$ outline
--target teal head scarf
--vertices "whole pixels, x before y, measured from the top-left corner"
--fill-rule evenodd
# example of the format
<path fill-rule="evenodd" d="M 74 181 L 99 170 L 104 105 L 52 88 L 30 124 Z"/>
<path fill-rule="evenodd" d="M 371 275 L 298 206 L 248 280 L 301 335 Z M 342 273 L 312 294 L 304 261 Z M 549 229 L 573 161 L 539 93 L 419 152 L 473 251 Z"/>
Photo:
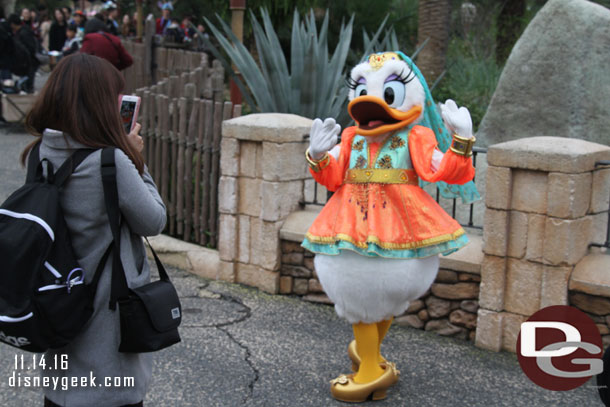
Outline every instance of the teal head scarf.
<path fill-rule="evenodd" d="M 419 80 L 423 87 L 425 92 L 425 102 L 423 118 L 418 124 L 429 128 L 433 130 L 435 134 L 439 149 L 445 153 L 449 148 L 453 137 L 447 129 L 434 101 L 425 79 L 420 71 L 410 58 L 400 51 L 395 51 L 409 66 L 413 71 Z M 461 197 L 463 203 L 468 204 L 481 199 L 473 180 L 463 185 L 451 185 L 441 181 L 435 183 L 441 195 L 445 198 L 451 199 Z M 420 186 L 424 186 L 428 184 L 427 182 L 420 180 Z"/>

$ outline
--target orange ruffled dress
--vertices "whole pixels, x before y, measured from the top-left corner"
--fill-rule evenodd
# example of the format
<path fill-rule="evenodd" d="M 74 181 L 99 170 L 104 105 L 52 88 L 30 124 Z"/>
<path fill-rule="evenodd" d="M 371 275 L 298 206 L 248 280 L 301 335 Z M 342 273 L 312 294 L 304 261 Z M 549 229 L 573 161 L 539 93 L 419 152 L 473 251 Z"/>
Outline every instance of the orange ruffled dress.
<path fill-rule="evenodd" d="M 473 179 L 475 171 L 470 157 L 461 156 L 449 150 L 445 153 L 437 172 L 431 169 L 432 155 L 438 144 L 433 131 L 425 127 L 416 125 L 396 132 L 380 143 L 369 143 L 368 138 L 355 134 L 356 127 L 348 127 L 343 132 L 338 160 L 331 156 L 329 165 L 319 172 L 310 171 L 316 181 L 335 192 L 319 214 L 307 233 L 302 246 L 315 253 L 337 255 L 342 250 L 352 250 L 364 256 L 403 259 L 428 257 L 439 254 L 448 254 L 465 245 L 468 241 L 461 226 L 443 210 L 433 198 L 419 186 L 418 178 L 431 182 L 444 181 L 451 184 L 463 184 Z M 363 177 L 371 181 L 363 182 Z"/>

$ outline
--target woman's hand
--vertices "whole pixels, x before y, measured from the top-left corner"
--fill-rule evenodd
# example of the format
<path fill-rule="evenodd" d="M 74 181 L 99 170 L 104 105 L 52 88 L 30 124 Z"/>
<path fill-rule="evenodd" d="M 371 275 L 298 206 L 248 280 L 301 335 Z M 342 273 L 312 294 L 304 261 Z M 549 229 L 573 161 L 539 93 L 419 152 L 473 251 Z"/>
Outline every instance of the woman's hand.
<path fill-rule="evenodd" d="M 127 135 L 127 138 L 132 147 L 139 152 L 142 152 L 144 145 L 143 139 L 139 134 L 139 132 L 141 128 L 141 124 L 138 123 L 137 122 L 131 132 Z"/>

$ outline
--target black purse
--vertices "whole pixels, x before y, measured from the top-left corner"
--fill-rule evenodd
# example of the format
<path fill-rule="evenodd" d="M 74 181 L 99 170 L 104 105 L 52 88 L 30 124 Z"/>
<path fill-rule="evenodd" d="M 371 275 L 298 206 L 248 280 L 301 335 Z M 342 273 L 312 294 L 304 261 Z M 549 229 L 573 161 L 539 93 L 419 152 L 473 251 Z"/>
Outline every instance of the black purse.
<path fill-rule="evenodd" d="M 102 152 L 102 178 L 106 207 L 114 240 L 111 291 L 109 308 L 115 310 L 118 302 L 120 317 L 121 338 L 119 352 L 131 353 L 150 352 L 160 350 L 181 341 L 178 328 L 181 321 L 182 311 L 178 295 L 163 265 L 147 239 L 146 240 L 153 254 L 160 276 L 160 280 L 132 289 L 128 287 L 122 263 L 120 257 L 120 210 L 118 204 L 118 194 L 116 182 L 116 169 L 114 159 L 114 148 L 105 148 Z"/>

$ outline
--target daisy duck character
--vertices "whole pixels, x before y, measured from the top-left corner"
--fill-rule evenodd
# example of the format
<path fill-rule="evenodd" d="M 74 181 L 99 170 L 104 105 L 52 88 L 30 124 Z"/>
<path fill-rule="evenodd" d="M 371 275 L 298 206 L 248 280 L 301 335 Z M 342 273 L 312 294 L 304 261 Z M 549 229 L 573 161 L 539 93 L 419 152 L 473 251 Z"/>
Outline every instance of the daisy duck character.
<path fill-rule="evenodd" d="M 401 51 L 374 54 L 353 68 L 348 79 L 349 97 L 348 112 L 357 125 L 345 129 L 337 146 L 340 127 L 332 118 L 314 120 L 310 134 L 310 146 L 305 155 L 314 179 L 334 192 L 306 234 L 303 247 L 315 253 L 314 265 L 323 289 L 334 303 L 337 314 L 353 324 L 354 339 L 347 348 L 355 373 L 341 376 L 331 381 L 331 394 L 338 400 L 352 402 L 385 399 L 387 389 L 398 381 L 399 372 L 395 364 L 386 360 L 380 353 L 381 344 L 395 316 L 402 315 L 412 301 L 423 295 L 435 280 L 439 265 L 439 255 L 452 253 L 467 244 L 467 237 L 458 222 L 451 218 L 421 186 L 426 182 L 435 183 L 444 197 L 461 196 L 465 203 L 480 198 L 472 181 L 475 172 L 471 158 L 474 140 L 470 115 L 465 107 L 459 108 L 451 99 L 441 106 L 442 120 L 421 72 Z"/>

